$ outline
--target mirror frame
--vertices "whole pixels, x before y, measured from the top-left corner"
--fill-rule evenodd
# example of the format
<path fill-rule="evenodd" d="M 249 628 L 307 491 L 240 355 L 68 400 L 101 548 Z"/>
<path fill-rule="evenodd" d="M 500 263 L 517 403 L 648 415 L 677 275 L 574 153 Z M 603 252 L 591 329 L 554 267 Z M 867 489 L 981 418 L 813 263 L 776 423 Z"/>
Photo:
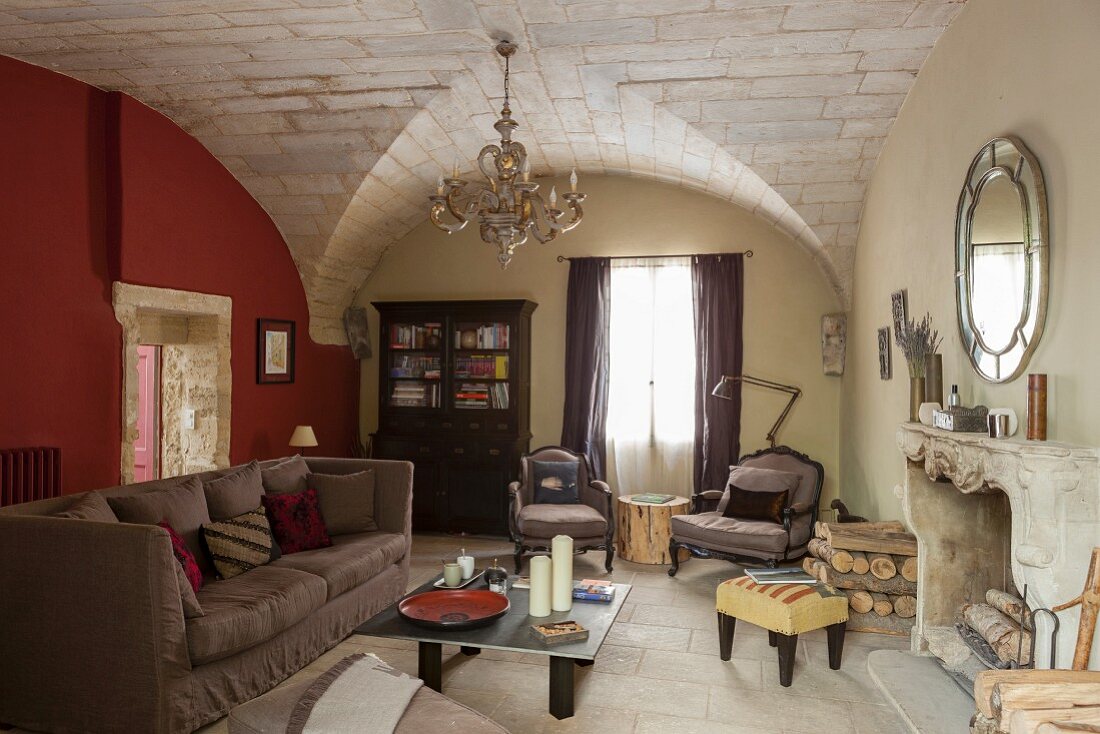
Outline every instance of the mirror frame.
<path fill-rule="evenodd" d="M 1049 252 L 1048 213 L 1044 179 L 1038 161 L 1022 141 L 1013 136 L 996 137 L 986 143 L 972 160 L 958 203 L 956 222 L 956 299 L 959 333 L 973 369 L 983 380 L 993 383 L 1008 383 L 1023 374 L 1044 331 L 1049 287 Z M 1002 350 L 992 350 L 983 341 L 975 326 L 971 298 L 973 274 L 971 270 L 971 235 L 974 213 L 985 185 L 999 176 L 1007 176 L 1021 197 L 1025 250 L 1025 270 L 1023 306 L 1012 338 Z M 999 368 L 1000 358 L 1019 344 L 1023 344 L 1023 351 L 1019 362 L 1009 374 L 1001 374 Z M 997 145 L 1011 145 L 1019 157 L 1012 169 L 997 163 Z M 987 356 L 995 357 L 998 367 L 997 375 L 983 372 L 980 359 Z"/>

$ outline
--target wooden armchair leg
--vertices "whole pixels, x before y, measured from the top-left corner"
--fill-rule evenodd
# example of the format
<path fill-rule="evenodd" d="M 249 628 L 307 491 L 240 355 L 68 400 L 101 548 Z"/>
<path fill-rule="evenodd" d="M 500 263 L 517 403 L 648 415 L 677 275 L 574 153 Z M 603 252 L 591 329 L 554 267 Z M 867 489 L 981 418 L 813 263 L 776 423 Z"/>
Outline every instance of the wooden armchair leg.
<path fill-rule="evenodd" d="M 679 545 L 674 539 L 670 539 L 669 548 L 669 555 L 671 559 L 671 567 L 668 571 L 669 577 L 674 577 L 678 571 L 679 565 Z"/>
<path fill-rule="evenodd" d="M 608 574 L 613 571 L 614 549 L 613 543 L 608 542 L 607 547 L 605 561 L 605 568 Z"/>
<path fill-rule="evenodd" d="M 521 544 L 517 542 L 514 554 L 514 558 L 515 574 L 518 575 L 521 573 L 523 557 L 523 549 Z"/>

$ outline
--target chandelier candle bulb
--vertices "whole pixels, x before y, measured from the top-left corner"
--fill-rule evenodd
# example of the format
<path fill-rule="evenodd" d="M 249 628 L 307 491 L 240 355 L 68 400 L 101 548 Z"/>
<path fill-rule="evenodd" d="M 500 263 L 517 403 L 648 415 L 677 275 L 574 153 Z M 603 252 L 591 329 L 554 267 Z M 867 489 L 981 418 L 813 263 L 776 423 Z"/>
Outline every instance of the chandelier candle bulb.
<path fill-rule="evenodd" d="M 552 562 L 550 557 L 543 555 L 531 557 L 530 567 L 529 615 L 533 617 L 545 617 L 551 613 L 552 573 Z"/>
<path fill-rule="evenodd" d="M 571 187 L 571 192 L 576 194 L 577 190 L 578 178 L 575 168 L 573 168 L 569 179 Z"/>
<path fill-rule="evenodd" d="M 459 174 L 460 166 L 460 161 L 457 155 L 456 156 L 453 163 L 452 172 L 452 178 L 457 179 Z"/>
<path fill-rule="evenodd" d="M 572 609 L 573 565 L 573 539 L 565 535 L 558 535 L 552 539 L 552 596 L 551 601 L 553 611 L 568 611 Z"/>
<path fill-rule="evenodd" d="M 437 195 L 443 196 L 444 191 L 444 178 L 441 173 L 437 181 Z"/>
<path fill-rule="evenodd" d="M 557 201 L 556 187 L 552 186 L 549 196 L 549 203 L 551 208 L 555 208 Z"/>

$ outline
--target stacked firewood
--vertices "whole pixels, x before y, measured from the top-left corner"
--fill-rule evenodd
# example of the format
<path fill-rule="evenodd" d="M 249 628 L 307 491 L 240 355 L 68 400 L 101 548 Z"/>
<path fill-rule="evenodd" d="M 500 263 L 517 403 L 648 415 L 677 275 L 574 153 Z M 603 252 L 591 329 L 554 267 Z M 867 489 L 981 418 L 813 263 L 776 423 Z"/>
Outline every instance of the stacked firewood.
<path fill-rule="evenodd" d="M 908 636 L 915 621 L 918 566 L 916 538 L 904 530 L 899 521 L 883 522 L 841 523 L 817 522 L 815 528 L 815 537 L 807 544 L 811 556 L 804 559 L 803 569 L 819 580 L 843 591 L 848 597 L 850 609 L 847 629 Z"/>
<path fill-rule="evenodd" d="M 1031 615 L 1023 600 L 1008 592 L 991 588 L 986 594 L 985 603 L 965 603 L 959 611 L 962 623 L 975 634 L 982 638 L 1001 663 L 1029 664 L 1033 632 Z M 994 665 L 996 661 L 987 661 L 990 666 Z"/>
<path fill-rule="evenodd" d="M 1054 734 L 1066 732 L 1100 732 L 1100 672 L 1089 671 L 1012 669 L 980 671 L 975 681 L 974 690 L 977 712 L 971 722 L 971 734 Z"/>

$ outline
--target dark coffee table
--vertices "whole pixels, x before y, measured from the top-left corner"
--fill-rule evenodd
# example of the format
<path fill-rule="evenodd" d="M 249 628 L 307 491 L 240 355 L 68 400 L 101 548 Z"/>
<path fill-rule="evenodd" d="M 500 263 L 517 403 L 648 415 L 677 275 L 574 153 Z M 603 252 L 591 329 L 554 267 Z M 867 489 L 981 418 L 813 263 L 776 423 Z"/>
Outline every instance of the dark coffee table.
<path fill-rule="evenodd" d="M 535 618 L 528 615 L 529 593 L 527 589 L 508 589 L 510 609 L 504 616 L 485 627 L 462 631 L 434 630 L 413 625 L 398 615 L 396 602 L 356 629 L 355 633 L 368 636 L 415 641 L 419 644 L 418 675 L 430 689 L 442 692 L 442 644 L 458 645 L 464 655 L 475 655 L 484 649 L 543 654 L 550 658 L 549 697 L 549 712 L 560 720 L 574 715 L 574 666 L 587 666 L 592 664 L 631 588 L 628 584 L 614 584 L 616 591 L 614 600 L 609 603 L 575 601 L 570 612 L 553 612 L 547 617 Z M 549 646 L 533 637 L 529 629 L 532 624 L 564 621 L 574 619 L 590 631 L 586 640 Z M 409 593 L 414 594 L 434 590 L 435 578 Z M 472 588 L 484 588 L 484 583 L 479 581 Z"/>

